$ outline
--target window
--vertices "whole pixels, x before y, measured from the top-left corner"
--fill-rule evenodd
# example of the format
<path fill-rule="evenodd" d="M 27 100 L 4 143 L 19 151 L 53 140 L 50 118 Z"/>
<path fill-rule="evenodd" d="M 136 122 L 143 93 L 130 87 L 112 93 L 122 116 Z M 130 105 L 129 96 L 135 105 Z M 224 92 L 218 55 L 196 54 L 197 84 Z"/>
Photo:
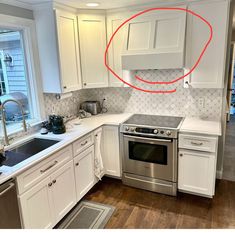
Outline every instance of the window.
<path fill-rule="evenodd" d="M 1 74 L 0 93 L 0 98 L 1 102 L 10 99 L 15 99 L 19 101 L 22 105 L 24 110 L 25 118 L 30 120 L 32 117 L 30 103 L 29 86 L 26 78 L 25 65 L 25 61 L 23 49 L 23 44 L 21 38 L 21 31 L 13 31 L 0 28 L 0 44 L 1 64 L 2 70 Z M 22 119 L 21 113 L 19 107 L 14 103 L 9 103 L 5 105 L 6 113 L 6 119 L 8 124 L 15 123 Z"/>
<path fill-rule="evenodd" d="M 35 43 L 35 29 L 34 22 L 31 20 L 17 18 L 10 16 L 6 16 L 0 15 L 0 99 L 1 103 L 9 99 L 14 99 L 21 103 L 26 121 L 31 124 L 36 124 L 42 121 L 43 115 L 43 98 L 39 74 L 39 69 L 37 47 Z M 8 133 L 16 132 L 22 129 L 21 125 L 22 115 L 19 106 L 13 102 L 9 102 L 5 104 L 7 127 Z M 3 134 L 1 129 L 0 136 Z"/>

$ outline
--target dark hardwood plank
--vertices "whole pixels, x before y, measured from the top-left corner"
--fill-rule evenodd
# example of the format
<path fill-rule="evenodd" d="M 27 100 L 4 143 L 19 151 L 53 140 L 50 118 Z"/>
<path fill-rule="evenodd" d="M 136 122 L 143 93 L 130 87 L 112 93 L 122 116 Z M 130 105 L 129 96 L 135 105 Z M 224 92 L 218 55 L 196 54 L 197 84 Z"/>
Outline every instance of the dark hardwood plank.
<path fill-rule="evenodd" d="M 146 191 L 129 187 L 123 185 L 121 181 L 105 177 L 102 182 L 98 183 L 84 198 L 85 199 L 114 206 L 116 209 L 113 215 L 105 227 L 108 229 L 178 229 L 191 229 L 200 228 L 204 229 L 213 228 L 235 228 L 235 182 L 223 180 L 217 181 L 216 188 L 216 194 L 214 198 L 210 199 L 182 193 L 178 193 L 178 197 L 173 197 L 161 194 Z"/>

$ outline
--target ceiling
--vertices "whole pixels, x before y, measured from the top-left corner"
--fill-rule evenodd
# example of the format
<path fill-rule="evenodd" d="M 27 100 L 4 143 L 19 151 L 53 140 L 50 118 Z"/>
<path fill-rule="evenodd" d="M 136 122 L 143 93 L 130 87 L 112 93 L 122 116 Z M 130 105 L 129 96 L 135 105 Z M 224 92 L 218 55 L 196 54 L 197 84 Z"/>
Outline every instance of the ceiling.
<path fill-rule="evenodd" d="M 91 2 L 95 2 L 101 4 L 97 7 L 93 7 L 93 9 L 110 9 L 124 7 L 141 4 L 161 2 L 167 2 L 165 1 L 172 2 L 172 0 L 55 0 L 55 2 L 62 3 L 62 4 L 77 8 L 86 8 L 92 9 L 92 7 L 87 7 L 86 4 L 86 3 Z M 32 5 L 44 2 L 48 2 L 53 0 L 15 0 L 21 3 Z"/>

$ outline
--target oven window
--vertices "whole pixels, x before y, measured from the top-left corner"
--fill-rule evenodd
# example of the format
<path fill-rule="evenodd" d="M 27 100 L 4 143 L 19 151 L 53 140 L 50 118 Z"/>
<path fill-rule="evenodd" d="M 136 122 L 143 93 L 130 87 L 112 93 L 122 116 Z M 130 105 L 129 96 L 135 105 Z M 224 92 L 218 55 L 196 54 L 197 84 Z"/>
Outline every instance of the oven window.
<path fill-rule="evenodd" d="M 167 146 L 163 145 L 149 144 L 145 143 L 135 142 L 129 141 L 129 159 L 146 162 L 158 164 L 167 165 Z"/>

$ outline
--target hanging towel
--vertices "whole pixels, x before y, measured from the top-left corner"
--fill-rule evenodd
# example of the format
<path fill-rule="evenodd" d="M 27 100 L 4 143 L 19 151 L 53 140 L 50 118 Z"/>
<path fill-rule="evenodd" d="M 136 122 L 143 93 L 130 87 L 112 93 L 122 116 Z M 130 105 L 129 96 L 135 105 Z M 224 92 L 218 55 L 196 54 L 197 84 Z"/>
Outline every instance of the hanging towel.
<path fill-rule="evenodd" d="M 101 180 L 101 179 L 104 174 L 104 169 L 101 153 L 101 142 L 102 132 L 102 128 L 100 133 L 100 130 L 99 133 L 95 134 L 95 164 L 94 168 L 95 170 L 94 172 L 96 177 L 100 180 Z"/>

